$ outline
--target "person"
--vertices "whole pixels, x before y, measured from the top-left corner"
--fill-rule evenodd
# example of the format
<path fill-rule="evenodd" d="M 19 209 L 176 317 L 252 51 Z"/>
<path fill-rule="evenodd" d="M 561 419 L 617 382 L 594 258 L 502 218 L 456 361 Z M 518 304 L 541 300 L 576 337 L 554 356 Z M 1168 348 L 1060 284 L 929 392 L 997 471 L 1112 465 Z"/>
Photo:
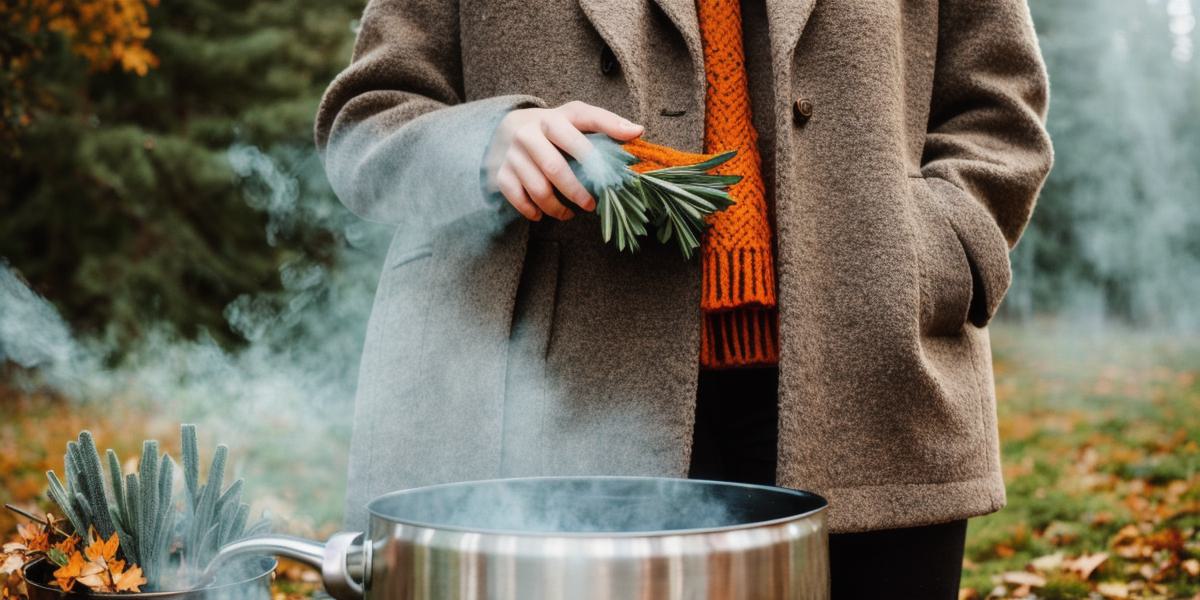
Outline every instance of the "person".
<path fill-rule="evenodd" d="M 361 526 L 369 498 L 394 489 L 448 481 L 525 475 L 602 474 L 685 476 L 767 483 L 814 491 L 827 497 L 834 598 L 957 598 L 967 519 L 1004 507 L 988 326 L 1011 282 L 1009 253 L 1021 234 L 1053 159 L 1045 121 L 1049 85 L 1025 0 L 832 2 L 820 0 L 585 0 L 563 3 L 462 0 L 371 0 L 364 12 L 352 62 L 331 84 L 319 109 L 315 134 L 334 191 L 354 213 L 397 227 L 377 291 L 362 358 L 348 478 L 347 523 Z M 569 166 L 592 152 L 588 132 L 695 155 L 737 149 L 723 172 L 739 174 L 734 207 L 711 217 L 697 258 L 685 262 L 673 246 L 648 243 L 632 255 L 602 241 L 593 198 Z"/>

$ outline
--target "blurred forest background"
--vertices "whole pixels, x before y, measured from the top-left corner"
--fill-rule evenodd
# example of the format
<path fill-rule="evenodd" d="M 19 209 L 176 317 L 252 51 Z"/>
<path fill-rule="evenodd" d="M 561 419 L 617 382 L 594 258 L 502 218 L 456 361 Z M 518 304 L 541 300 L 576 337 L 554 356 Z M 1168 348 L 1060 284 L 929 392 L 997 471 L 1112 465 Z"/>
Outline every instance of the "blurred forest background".
<path fill-rule="evenodd" d="M 81 428 L 92 428 L 101 442 L 131 456 L 143 437 L 159 437 L 171 449 L 180 419 L 198 422 L 206 440 L 229 443 L 250 494 L 288 530 L 320 536 L 337 528 L 357 353 L 388 231 L 353 218 L 333 197 L 311 144 L 311 123 L 321 91 L 348 60 L 363 0 L 73 0 L 0 0 L 0 411 L 0 501 L 39 506 L 46 468 L 61 469 L 63 444 Z M 1197 0 L 1030 0 L 1052 81 L 1050 127 L 1058 157 L 1029 229 L 1013 254 L 1015 281 L 993 331 L 1010 508 L 971 524 L 963 598 L 1200 598 L 1200 560 L 1200 175 L 1200 58 L 1195 57 Z M 277 585 L 281 595 L 311 592 L 312 576 L 291 567 Z M 0 515 L 1 538 L 13 529 L 10 514 Z"/>

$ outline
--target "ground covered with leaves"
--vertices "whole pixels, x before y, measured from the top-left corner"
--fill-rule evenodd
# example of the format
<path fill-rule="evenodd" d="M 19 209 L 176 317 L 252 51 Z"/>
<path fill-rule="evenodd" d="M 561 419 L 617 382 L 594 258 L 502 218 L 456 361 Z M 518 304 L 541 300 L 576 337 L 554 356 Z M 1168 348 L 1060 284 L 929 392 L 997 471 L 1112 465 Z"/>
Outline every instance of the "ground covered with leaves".
<path fill-rule="evenodd" d="M 997 389 L 1009 505 L 1004 511 L 971 521 L 964 570 L 962 599 L 1040 598 L 1045 599 L 1200 598 L 1200 340 L 1170 336 L 1074 328 L 1037 325 L 993 327 Z M 179 425 L 136 399 L 81 405 L 53 395 L 21 393 L 0 383 L 0 403 L 6 414 L 0 425 L 0 501 L 44 511 L 45 470 L 60 470 L 64 445 L 82 429 L 91 429 L 101 444 L 133 457 L 143 438 L 159 438 L 169 448 Z M 286 532 L 323 537 L 338 527 L 341 467 L 294 460 L 294 444 L 243 449 L 240 463 L 257 508 L 269 508 Z M 275 582 L 277 600 L 308 597 L 319 587 L 315 572 L 285 561 Z M 16 539 L 16 518 L 0 510 L 2 539 Z M 331 460 L 345 461 L 343 448 Z"/>
<path fill-rule="evenodd" d="M 970 522 L 962 598 L 1120 599 L 1125 598 L 1200 598 L 1200 340 L 1138 333 L 1057 328 L 1047 324 L 1020 328 L 996 328 L 993 335 L 1003 457 L 1009 504 L 1003 511 Z"/>

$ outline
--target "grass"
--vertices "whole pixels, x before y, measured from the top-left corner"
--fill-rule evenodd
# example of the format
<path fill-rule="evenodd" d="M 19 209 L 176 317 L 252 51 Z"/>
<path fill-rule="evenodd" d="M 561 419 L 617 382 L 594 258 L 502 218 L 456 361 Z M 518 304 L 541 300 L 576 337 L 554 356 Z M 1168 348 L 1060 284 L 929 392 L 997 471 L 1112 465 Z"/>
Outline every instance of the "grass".
<path fill-rule="evenodd" d="M 1004 465 L 1009 501 L 1006 510 L 971 521 L 965 561 L 962 598 L 1102 599 L 1107 598 L 1200 598 L 1200 360 L 1200 339 L 1123 331 L 1081 335 L 1075 330 L 1038 322 L 1028 326 L 995 326 L 992 330 Z M 205 428 L 204 415 L 188 408 L 121 398 L 103 405 L 74 403 L 54 396 L 21 393 L 0 387 L 0 403 L 6 415 L 0 423 L 0 501 L 32 506 L 43 493 L 45 469 L 61 470 L 63 446 L 83 428 L 92 429 L 102 446 L 112 446 L 125 457 L 134 457 L 142 438 L 155 437 L 177 456 L 177 427 L 181 419 L 200 421 L 203 449 L 217 441 L 216 426 Z M 348 424 L 339 424 L 322 444 L 301 444 L 279 433 L 293 426 L 294 415 L 280 414 L 232 449 L 251 496 L 276 515 L 282 531 L 322 538 L 337 528 L 341 506 Z M 277 598 L 306 598 L 318 587 L 313 572 L 285 562 L 275 588 Z M 0 512 L 0 531 L 13 532 L 12 515 Z"/>
<path fill-rule="evenodd" d="M 996 328 L 993 335 L 1002 452 L 1009 502 L 1006 510 L 971 521 L 964 571 L 964 598 L 1036 597 L 1041 598 L 1194 598 L 1200 590 L 1200 413 L 1200 340 L 1125 331 L 1086 335 L 1047 323 L 1024 327 Z M 1072 569 L 1077 558 L 1087 556 L 1102 561 L 1095 570 Z M 1009 575 L 1015 573 L 1033 573 L 1034 579 Z M 1045 585 L 1020 585 L 1041 578 Z"/>

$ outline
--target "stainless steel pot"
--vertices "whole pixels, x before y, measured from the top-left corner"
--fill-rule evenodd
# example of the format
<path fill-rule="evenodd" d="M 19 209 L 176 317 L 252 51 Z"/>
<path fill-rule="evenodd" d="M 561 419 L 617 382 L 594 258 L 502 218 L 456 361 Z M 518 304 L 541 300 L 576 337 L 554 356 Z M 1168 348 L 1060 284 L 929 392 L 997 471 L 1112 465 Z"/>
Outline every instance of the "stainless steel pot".
<path fill-rule="evenodd" d="M 669 600 L 822 600 L 829 596 L 825 499 L 810 493 L 775 487 L 682 479 L 627 477 L 549 477 L 493 480 L 439 485 L 390 493 L 371 501 L 369 533 L 338 533 L 325 544 L 283 536 L 264 536 L 240 541 L 223 548 L 214 563 L 251 553 L 272 553 L 297 559 L 321 570 L 326 590 L 338 600 L 538 600 L 636 599 Z"/>

